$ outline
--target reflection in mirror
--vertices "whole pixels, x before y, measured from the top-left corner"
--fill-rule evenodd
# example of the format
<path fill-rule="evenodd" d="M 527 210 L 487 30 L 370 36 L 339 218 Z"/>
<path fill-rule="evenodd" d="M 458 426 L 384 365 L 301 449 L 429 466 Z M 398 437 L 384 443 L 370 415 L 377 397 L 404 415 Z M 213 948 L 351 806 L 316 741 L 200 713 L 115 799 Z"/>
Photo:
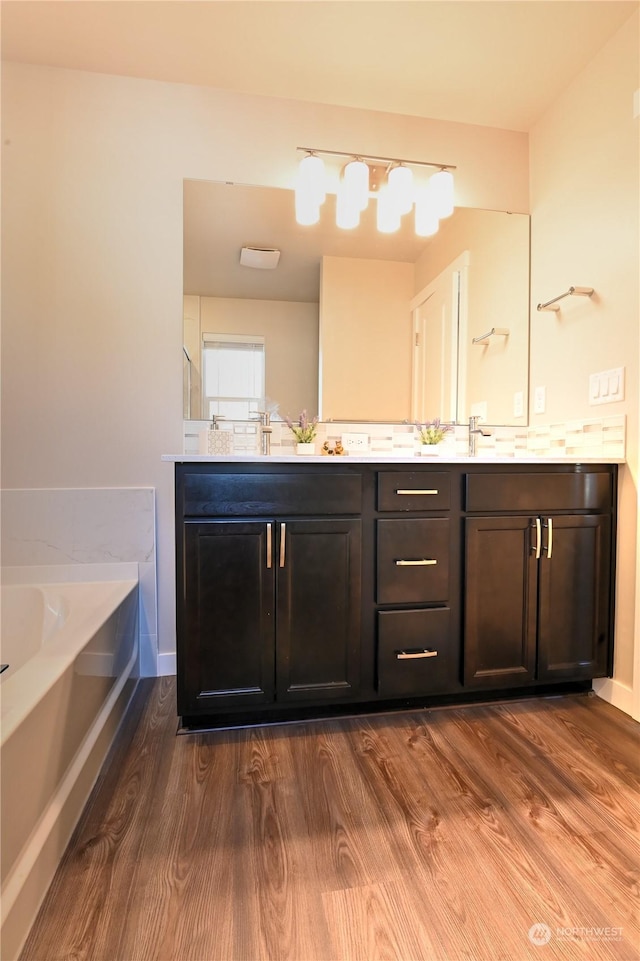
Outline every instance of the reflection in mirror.
<path fill-rule="evenodd" d="M 416 237 L 409 219 L 395 235 L 380 234 L 375 227 L 375 204 L 370 204 L 357 229 L 345 231 L 335 227 L 335 197 L 329 195 L 319 224 L 302 228 L 295 223 L 292 190 L 186 180 L 184 186 L 184 417 L 201 419 L 226 410 L 252 411 L 277 404 L 280 414 L 296 417 L 303 408 L 326 419 L 397 421 L 438 417 L 465 424 L 470 413 L 479 413 L 489 423 L 526 424 L 528 385 L 529 216 L 458 208 L 431 240 Z M 264 399 L 227 383 L 212 393 L 203 381 L 203 344 L 215 342 L 264 344 Z M 281 251 L 276 269 L 251 268 L 239 264 L 242 246 Z M 492 329 L 509 329 L 507 334 L 471 343 Z M 518 393 L 522 395 L 523 415 L 513 417 Z"/>

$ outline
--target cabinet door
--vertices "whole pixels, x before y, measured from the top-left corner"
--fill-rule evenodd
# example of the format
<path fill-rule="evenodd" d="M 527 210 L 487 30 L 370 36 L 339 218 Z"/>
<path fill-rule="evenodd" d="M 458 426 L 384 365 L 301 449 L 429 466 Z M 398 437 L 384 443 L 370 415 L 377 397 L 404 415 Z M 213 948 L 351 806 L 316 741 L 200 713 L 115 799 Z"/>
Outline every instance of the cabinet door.
<path fill-rule="evenodd" d="M 537 561 L 534 547 L 536 534 L 535 518 L 519 516 L 468 518 L 465 524 L 466 541 L 464 682 L 466 686 L 494 688 L 531 684 L 535 677 L 536 633 Z"/>
<path fill-rule="evenodd" d="M 542 555 L 539 564 L 538 655 L 538 677 L 542 680 L 590 678 L 606 674 L 609 637 L 610 581 L 610 520 L 607 515 L 543 517 L 544 530 Z"/>
<path fill-rule="evenodd" d="M 241 705 L 262 704 L 272 701 L 274 693 L 274 570 L 270 540 L 275 524 L 266 522 L 212 521 L 186 522 L 184 551 L 185 561 L 184 596 L 179 605 L 183 620 L 178 651 L 180 687 L 178 695 L 179 714 L 203 714 Z"/>
<path fill-rule="evenodd" d="M 359 520 L 288 520 L 278 525 L 277 578 L 277 700 L 282 701 L 345 698 L 352 696 L 359 687 L 359 666 L 361 599 L 361 524 Z"/>

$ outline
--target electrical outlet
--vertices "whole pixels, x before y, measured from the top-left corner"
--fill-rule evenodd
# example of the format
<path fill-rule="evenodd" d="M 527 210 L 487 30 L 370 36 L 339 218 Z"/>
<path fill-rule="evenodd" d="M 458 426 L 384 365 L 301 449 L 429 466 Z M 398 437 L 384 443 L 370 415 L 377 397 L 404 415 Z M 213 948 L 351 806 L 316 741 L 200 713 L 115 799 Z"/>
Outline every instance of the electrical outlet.
<path fill-rule="evenodd" d="M 524 416 L 524 396 L 523 391 L 516 391 L 513 396 L 513 417 L 520 417 Z"/>
<path fill-rule="evenodd" d="M 544 414 L 546 407 L 546 388 L 543 386 L 539 386 L 535 388 L 534 397 L 534 413 L 539 414 Z"/>
<path fill-rule="evenodd" d="M 369 451 L 369 435 L 362 433 L 346 432 L 348 433 L 343 433 L 341 440 L 343 448 L 347 451 L 365 453 Z"/>

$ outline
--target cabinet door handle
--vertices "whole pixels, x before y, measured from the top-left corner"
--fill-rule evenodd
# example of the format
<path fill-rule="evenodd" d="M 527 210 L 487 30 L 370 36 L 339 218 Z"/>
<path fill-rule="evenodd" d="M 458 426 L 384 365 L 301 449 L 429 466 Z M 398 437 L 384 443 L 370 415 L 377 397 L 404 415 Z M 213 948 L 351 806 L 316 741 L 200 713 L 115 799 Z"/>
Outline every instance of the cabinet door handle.
<path fill-rule="evenodd" d="M 548 524 L 544 526 L 547 528 L 547 541 L 546 546 L 547 558 L 551 558 L 552 554 L 553 542 L 553 532 L 552 519 L 550 516 L 548 519 Z"/>
<path fill-rule="evenodd" d="M 535 547 L 532 547 L 532 550 L 535 550 L 535 558 L 540 560 L 541 554 L 541 522 L 539 517 L 535 518 L 536 536 L 536 542 Z"/>
<path fill-rule="evenodd" d="M 396 653 L 396 657 L 398 660 L 411 659 L 423 659 L 437 656 L 438 652 L 434 650 L 426 649 L 419 652 L 410 652 L 400 651 Z"/>
<path fill-rule="evenodd" d="M 280 551 L 279 564 L 280 568 L 284 568 L 285 564 L 286 548 L 286 523 L 282 522 L 280 526 Z"/>
<path fill-rule="evenodd" d="M 266 566 L 269 570 L 272 566 L 272 524 L 267 522 L 266 527 Z"/>
<path fill-rule="evenodd" d="M 420 559 L 412 560 L 404 559 L 400 559 L 395 561 L 396 566 L 434 566 L 438 563 L 436 559 Z"/>
<path fill-rule="evenodd" d="M 437 489 L 396 489 L 396 494 L 401 495 L 437 495 L 440 491 Z"/>

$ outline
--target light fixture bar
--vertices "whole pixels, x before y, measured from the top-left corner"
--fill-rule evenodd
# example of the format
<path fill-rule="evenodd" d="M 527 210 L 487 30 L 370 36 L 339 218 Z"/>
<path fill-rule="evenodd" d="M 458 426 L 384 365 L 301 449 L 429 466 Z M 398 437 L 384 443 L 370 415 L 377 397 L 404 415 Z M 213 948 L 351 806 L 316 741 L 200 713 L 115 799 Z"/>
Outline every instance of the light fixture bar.
<path fill-rule="evenodd" d="M 311 154 L 321 154 L 329 156 L 355 158 L 365 161 L 369 161 L 387 164 L 400 164 L 412 166 L 429 167 L 436 168 L 442 170 L 455 170 L 458 168 L 454 165 L 441 163 L 421 161 L 409 160 L 397 158 L 383 157 L 354 152 L 336 151 L 305 147 L 296 147 L 297 151 L 302 151 Z"/>

